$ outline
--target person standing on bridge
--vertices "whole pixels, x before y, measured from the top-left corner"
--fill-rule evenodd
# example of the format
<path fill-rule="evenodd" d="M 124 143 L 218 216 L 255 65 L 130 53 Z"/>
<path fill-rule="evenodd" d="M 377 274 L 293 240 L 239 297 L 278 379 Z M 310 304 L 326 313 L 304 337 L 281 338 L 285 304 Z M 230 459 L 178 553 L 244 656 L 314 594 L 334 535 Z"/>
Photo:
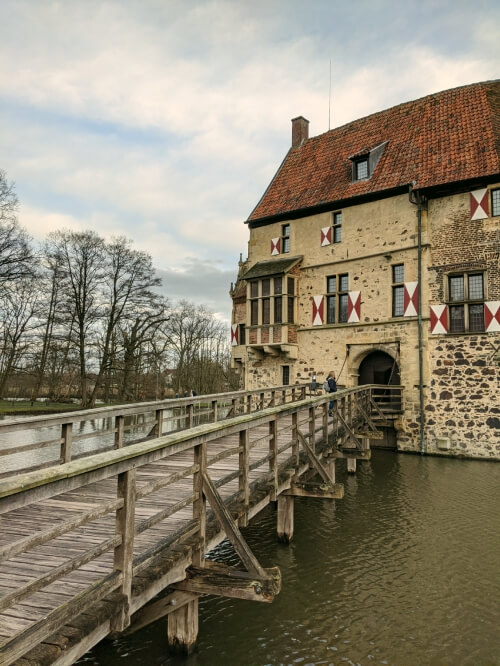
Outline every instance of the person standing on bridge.
<path fill-rule="evenodd" d="M 330 371 L 327 378 L 327 381 L 329 389 L 329 393 L 332 393 L 337 392 L 337 385 L 334 371 Z M 333 400 L 331 400 L 329 404 L 329 412 L 330 416 L 332 415 L 333 405 Z"/>

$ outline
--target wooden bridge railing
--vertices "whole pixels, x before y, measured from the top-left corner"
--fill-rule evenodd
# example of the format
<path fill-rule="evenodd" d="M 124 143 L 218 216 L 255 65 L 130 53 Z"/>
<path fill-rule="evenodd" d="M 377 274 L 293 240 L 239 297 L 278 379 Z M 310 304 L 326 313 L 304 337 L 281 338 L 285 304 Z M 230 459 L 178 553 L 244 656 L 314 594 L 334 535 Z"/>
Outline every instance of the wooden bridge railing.
<path fill-rule="evenodd" d="M 257 413 L 247 413 L 216 423 L 207 424 L 55 466 L 0 480 L 0 589 L 0 663 L 9 665 L 63 627 L 69 620 L 92 609 L 92 618 L 99 616 L 96 603 L 107 607 L 104 634 L 125 629 L 132 614 L 159 591 L 157 586 L 148 598 L 143 592 L 145 575 L 174 547 L 169 566 L 176 571 L 173 580 L 182 580 L 186 565 L 204 566 L 204 555 L 235 528 L 235 520 L 243 525 L 263 507 L 263 502 L 272 501 L 302 475 L 321 454 L 319 446 L 332 448 L 332 438 L 338 442 L 369 436 L 366 432 L 374 407 L 374 386 L 365 386 L 262 409 Z M 256 577 L 264 572 L 244 547 L 237 551 L 248 570 Z M 252 582 L 251 594 L 264 600 L 273 591 Z M 181 572 L 175 568 L 182 544 L 185 558 Z M 24 567 L 28 571 L 21 583 L 18 575 Z M 329 416 L 329 401 L 334 400 L 333 416 Z M 26 527 L 16 536 L 16 523 Z M 17 572 L 10 585 L 9 571 Z M 207 496 L 212 510 L 207 513 Z"/>
<path fill-rule="evenodd" d="M 303 384 L 236 392 L 121 405 L 19 419 L 13 419 L 0 422 L 0 478 L 16 473 L 25 472 L 65 463 L 100 452 L 119 448 L 147 439 L 161 436 L 167 432 L 176 432 L 201 423 L 215 422 L 231 416 L 258 411 L 266 407 L 284 404 L 306 397 L 307 385 Z M 25 439 L 36 440 L 26 443 L 16 443 L 10 433 L 18 433 L 22 431 Z M 5 441 L 12 438 L 12 443 Z"/>

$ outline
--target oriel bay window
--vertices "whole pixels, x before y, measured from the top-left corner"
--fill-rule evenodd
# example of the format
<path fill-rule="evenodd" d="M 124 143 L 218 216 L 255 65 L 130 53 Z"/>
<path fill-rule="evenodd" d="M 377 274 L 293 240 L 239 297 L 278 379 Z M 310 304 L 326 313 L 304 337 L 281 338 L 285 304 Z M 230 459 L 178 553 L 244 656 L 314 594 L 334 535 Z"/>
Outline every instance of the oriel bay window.
<path fill-rule="evenodd" d="M 277 324 L 294 322 L 295 279 L 291 277 L 280 277 L 267 278 L 250 282 L 250 323 L 252 326 Z"/>
<path fill-rule="evenodd" d="M 472 332 L 477 332 L 484 331 L 484 273 L 462 273 L 464 274 L 448 275 L 448 282 L 449 329 L 451 333 Z"/>
<path fill-rule="evenodd" d="M 348 274 L 341 274 L 327 277 L 327 292 L 326 296 L 327 314 L 327 324 L 343 323 L 347 323 L 348 313 Z"/>

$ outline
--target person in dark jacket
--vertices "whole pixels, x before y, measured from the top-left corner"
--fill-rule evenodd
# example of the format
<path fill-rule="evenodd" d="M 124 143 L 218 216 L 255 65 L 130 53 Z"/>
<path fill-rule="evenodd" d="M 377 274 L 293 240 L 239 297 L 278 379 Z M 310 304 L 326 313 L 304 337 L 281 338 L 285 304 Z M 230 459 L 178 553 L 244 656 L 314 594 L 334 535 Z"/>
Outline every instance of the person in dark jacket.
<path fill-rule="evenodd" d="M 333 393 L 337 391 L 337 385 L 334 371 L 330 371 L 327 379 L 330 393 Z M 330 415 L 332 415 L 333 403 L 333 399 L 329 404 L 329 411 Z"/>

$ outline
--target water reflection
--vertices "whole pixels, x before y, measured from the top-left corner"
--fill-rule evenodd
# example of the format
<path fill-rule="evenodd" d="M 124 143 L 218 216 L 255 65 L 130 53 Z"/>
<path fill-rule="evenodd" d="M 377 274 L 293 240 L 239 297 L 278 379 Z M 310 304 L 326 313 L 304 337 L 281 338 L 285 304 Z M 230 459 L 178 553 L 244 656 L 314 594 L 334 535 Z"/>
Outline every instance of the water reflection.
<path fill-rule="evenodd" d="M 125 639 L 103 642 L 82 659 L 82 663 L 100 665 L 135 664 L 200 666 L 225 665 L 252 666 L 286 664 L 385 664 L 397 666 L 448 665 L 475 666 L 500 664 L 499 619 L 500 579 L 498 575 L 500 466 L 490 462 L 451 460 L 374 451 L 372 461 L 359 463 L 356 476 L 348 476 L 339 464 L 338 481 L 345 484 L 345 499 L 335 502 L 302 499 L 296 501 L 295 538 L 289 548 L 276 543 L 276 514 L 270 509 L 243 533 L 264 566 L 279 565 L 283 575 L 283 590 L 271 605 L 209 597 L 202 598 L 200 605 L 199 651 L 186 661 L 167 655 L 165 619 Z M 221 545 L 216 558 L 237 565 L 237 557 L 227 544 Z"/>

